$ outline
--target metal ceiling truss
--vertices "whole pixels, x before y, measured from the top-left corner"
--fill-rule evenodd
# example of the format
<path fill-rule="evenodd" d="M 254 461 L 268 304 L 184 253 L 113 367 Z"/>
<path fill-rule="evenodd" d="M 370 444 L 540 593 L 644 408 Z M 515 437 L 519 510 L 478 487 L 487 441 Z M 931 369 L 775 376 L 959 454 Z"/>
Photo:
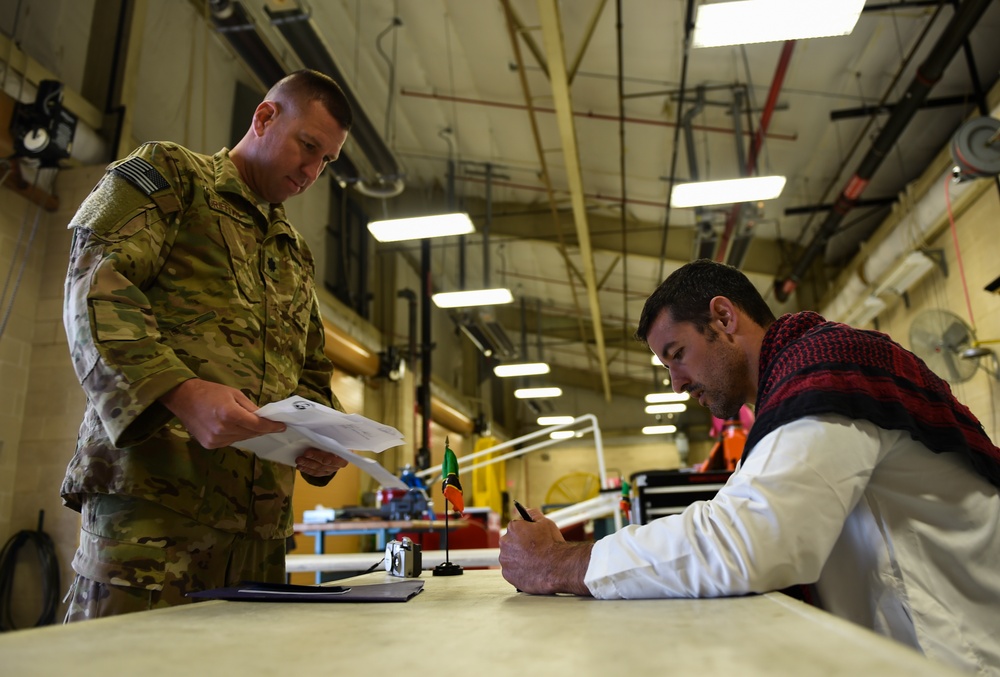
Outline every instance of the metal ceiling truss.
<path fill-rule="evenodd" d="M 555 105 L 572 205 L 588 299 L 590 312 L 594 328 L 594 343 L 606 401 L 611 402 L 611 388 L 593 255 L 590 240 L 582 178 L 565 55 L 561 21 L 556 0 L 539 0 L 538 5 L 541 20 L 550 78 Z"/>

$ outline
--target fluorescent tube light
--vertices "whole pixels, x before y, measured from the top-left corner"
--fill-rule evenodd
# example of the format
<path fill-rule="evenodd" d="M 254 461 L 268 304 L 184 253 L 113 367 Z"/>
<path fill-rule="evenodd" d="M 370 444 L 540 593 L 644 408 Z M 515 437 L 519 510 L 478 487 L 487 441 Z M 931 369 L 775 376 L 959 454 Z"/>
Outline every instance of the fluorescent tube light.
<path fill-rule="evenodd" d="M 562 395 L 562 388 L 554 387 L 538 387 L 534 388 L 523 388 L 515 390 L 514 394 L 515 398 L 522 399 L 531 399 L 538 398 L 557 397 Z"/>
<path fill-rule="evenodd" d="M 677 402 L 687 402 L 690 398 L 690 393 L 686 392 L 680 393 L 653 393 L 645 395 L 645 402 L 648 404 L 666 403 Z"/>
<path fill-rule="evenodd" d="M 652 404 L 645 407 L 645 413 L 650 414 L 679 413 L 686 411 L 687 405 L 683 403 L 666 403 L 664 404 Z"/>
<path fill-rule="evenodd" d="M 474 232 L 474 227 L 467 213 L 453 213 L 409 218 L 374 221 L 368 223 L 369 232 L 380 242 L 390 242 L 468 234 Z"/>
<path fill-rule="evenodd" d="M 654 366 L 664 366 L 657 355 L 655 353 L 651 355 L 651 365 Z"/>
<path fill-rule="evenodd" d="M 438 293 L 431 296 L 433 303 L 440 308 L 449 308 L 504 304 L 513 302 L 513 296 L 509 289 L 503 288 L 495 288 L 452 292 Z"/>
<path fill-rule="evenodd" d="M 494 372 L 497 377 L 509 377 L 539 375 L 550 373 L 550 368 L 548 364 L 543 362 L 535 362 L 533 363 L 501 364 L 494 367 Z"/>
<path fill-rule="evenodd" d="M 876 289 L 875 295 L 879 296 L 888 291 L 901 295 L 906 292 L 935 267 L 934 261 L 920 251 L 913 251 L 901 260 L 893 270 Z"/>
<path fill-rule="evenodd" d="M 550 433 L 549 437 L 552 439 L 567 439 L 572 438 L 577 436 L 576 431 L 564 430 L 562 431 L 557 431 Z"/>
<path fill-rule="evenodd" d="M 781 193 L 786 181 L 785 176 L 765 176 L 713 181 L 701 181 L 675 185 L 671 194 L 672 207 L 683 208 L 711 205 L 761 201 L 777 198 Z"/>
<path fill-rule="evenodd" d="M 695 48 L 711 47 L 848 35 L 853 31 L 864 5 L 864 0 L 744 0 L 699 5 L 692 42 Z"/>
<path fill-rule="evenodd" d="M 675 433 L 677 429 L 676 425 L 669 424 L 665 425 L 660 425 L 646 426 L 641 429 L 642 434 L 646 435 L 665 434 Z"/>
<path fill-rule="evenodd" d="M 551 426 L 572 423 L 575 419 L 571 416 L 539 416 L 536 423 L 541 426 Z"/>

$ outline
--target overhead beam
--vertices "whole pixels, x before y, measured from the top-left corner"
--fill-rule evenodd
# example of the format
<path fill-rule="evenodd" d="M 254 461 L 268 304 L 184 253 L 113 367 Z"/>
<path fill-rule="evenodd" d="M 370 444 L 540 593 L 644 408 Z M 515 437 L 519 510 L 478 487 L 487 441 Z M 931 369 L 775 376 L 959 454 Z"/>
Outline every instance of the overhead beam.
<path fill-rule="evenodd" d="M 540 314 L 532 310 L 524 310 L 524 332 L 535 335 L 540 334 L 551 341 L 580 343 L 581 339 L 576 319 L 569 314 L 558 315 L 544 312 Z M 603 325 L 606 344 L 643 354 L 648 361 L 649 350 L 639 342 L 635 340 L 630 332 L 623 330 L 621 323 L 607 322 Z M 511 305 L 494 307 L 493 312 L 498 322 L 512 334 L 519 334 L 522 330 L 522 310 Z M 593 343 L 595 334 L 591 320 L 584 319 L 584 342 Z"/>
<path fill-rule="evenodd" d="M 611 391 L 597 283 L 589 232 L 588 221 L 572 106 L 559 10 L 556 0 L 539 0 L 538 4 L 542 27 L 556 114 L 562 145 L 567 181 L 569 185 L 572 208 L 589 304 L 595 335 L 595 348 L 606 402 L 611 402 Z"/>
<path fill-rule="evenodd" d="M 863 117 L 868 117 L 879 114 L 891 114 L 899 104 L 893 103 L 886 103 L 881 105 L 869 106 L 863 106 L 854 108 L 834 110 L 830 112 L 830 121 Z M 943 97 L 929 98 L 923 102 L 919 108 L 924 109 L 958 106 L 967 106 L 971 108 L 975 99 L 975 94 L 966 94 Z"/>
<path fill-rule="evenodd" d="M 490 233 L 492 237 L 507 237 L 573 247 L 577 246 L 576 234 L 572 232 L 562 233 L 562 244 L 549 205 L 540 201 L 534 205 L 519 203 L 493 201 L 492 205 Z M 751 242 L 749 251 L 740 269 L 749 274 L 775 275 L 782 261 L 800 256 L 801 248 L 793 243 L 754 237 Z M 588 216 L 590 242 L 594 254 L 604 252 L 623 253 L 620 217 L 590 212 Z M 643 257 L 660 251 L 663 224 L 636 220 L 629 223 L 626 254 L 630 257 Z M 400 217 L 425 215 L 445 207 L 443 192 L 440 205 L 434 201 L 434 196 L 414 191 L 406 191 L 394 199 L 395 214 Z M 681 264 L 690 260 L 694 236 L 693 228 L 672 225 L 665 254 L 666 260 Z M 485 202 L 480 198 L 468 195 L 464 200 L 466 210 L 475 223 L 482 223 L 485 218 Z M 409 246 L 405 242 L 400 247 Z M 652 292 L 652 288 L 643 291 Z"/>
<path fill-rule="evenodd" d="M 580 63 L 588 48 L 598 22 L 606 4 L 607 0 L 600 0 L 598 4 L 594 9 L 588 22 L 584 37 L 577 54 L 567 72 L 568 82 L 571 84 L 579 68 Z"/>
<path fill-rule="evenodd" d="M 630 222 L 628 229 L 627 250 L 623 252 L 620 217 L 588 213 L 590 246 L 595 253 L 602 251 L 641 257 L 660 250 L 663 228 L 659 223 L 636 221 Z M 557 240 L 547 209 L 531 210 L 530 206 L 514 203 L 494 203 L 491 224 L 491 236 L 503 236 L 526 240 L 548 241 L 554 244 Z M 793 244 L 758 238 L 753 238 L 750 250 L 741 268 L 747 273 L 774 274 L 783 258 L 798 255 Z M 695 232 L 693 228 L 673 226 L 667 244 L 666 259 L 680 263 L 690 261 Z M 473 221 L 478 220 L 477 200 L 466 200 Z M 568 233 L 564 238 L 566 245 L 571 246 L 579 243 Z"/>
<path fill-rule="evenodd" d="M 558 208 L 558 199 L 553 185 L 534 107 L 534 99 L 526 75 L 518 37 L 514 25 L 514 13 L 510 0 L 500 0 L 504 6 L 509 39 L 515 55 L 519 80 L 524 98 L 540 168 L 539 177 L 544 185 L 552 227 L 555 229 L 559 243 L 558 250 L 564 262 L 571 293 L 581 336 L 583 336 L 582 312 L 574 278 L 576 274 L 575 268 L 567 253 L 561 215 Z M 588 352 L 588 366 L 592 367 L 592 356 Z"/>
<path fill-rule="evenodd" d="M 567 388 L 578 388 L 593 391 L 602 392 L 592 374 L 584 370 L 557 366 L 553 366 L 551 371 L 546 377 L 546 383 L 556 383 Z M 613 391 L 616 395 L 634 398 L 641 400 L 653 389 L 650 379 L 634 379 L 623 377 L 613 377 Z"/>
<path fill-rule="evenodd" d="M 832 203 L 824 203 L 826 204 L 808 205 L 803 205 L 787 208 L 783 211 L 785 216 L 791 216 L 829 211 L 836 206 Z M 880 197 L 876 198 L 860 199 L 855 203 L 855 208 L 880 207 L 889 206 L 898 200 L 894 197 Z"/>

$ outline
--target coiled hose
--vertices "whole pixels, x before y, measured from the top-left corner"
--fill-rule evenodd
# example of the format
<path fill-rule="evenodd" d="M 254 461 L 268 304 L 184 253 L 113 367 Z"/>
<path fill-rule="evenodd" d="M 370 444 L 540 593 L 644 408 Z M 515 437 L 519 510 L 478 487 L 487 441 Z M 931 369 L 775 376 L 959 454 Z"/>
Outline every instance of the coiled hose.
<path fill-rule="evenodd" d="M 35 545 L 41 572 L 43 608 L 37 620 L 31 628 L 54 624 L 59 601 L 60 581 L 60 574 L 53 541 L 42 529 L 44 511 L 40 511 L 39 516 L 38 527 L 35 531 L 23 530 L 14 535 L 4 546 L 0 556 L 0 632 L 19 629 L 14 623 L 11 604 L 14 576 L 19 551 L 27 544 Z"/>

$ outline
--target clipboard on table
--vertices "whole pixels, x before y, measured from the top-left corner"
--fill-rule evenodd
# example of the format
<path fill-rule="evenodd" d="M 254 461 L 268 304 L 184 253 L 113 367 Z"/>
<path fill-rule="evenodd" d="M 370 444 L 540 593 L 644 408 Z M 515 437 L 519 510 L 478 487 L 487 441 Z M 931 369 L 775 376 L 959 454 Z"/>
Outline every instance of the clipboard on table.
<path fill-rule="evenodd" d="M 217 599 L 233 601 L 280 602 L 353 602 L 357 603 L 378 602 L 405 602 L 422 591 L 424 584 L 423 580 L 408 580 L 383 584 L 319 586 L 246 582 L 239 585 L 189 593 L 185 596 L 200 599 Z"/>

